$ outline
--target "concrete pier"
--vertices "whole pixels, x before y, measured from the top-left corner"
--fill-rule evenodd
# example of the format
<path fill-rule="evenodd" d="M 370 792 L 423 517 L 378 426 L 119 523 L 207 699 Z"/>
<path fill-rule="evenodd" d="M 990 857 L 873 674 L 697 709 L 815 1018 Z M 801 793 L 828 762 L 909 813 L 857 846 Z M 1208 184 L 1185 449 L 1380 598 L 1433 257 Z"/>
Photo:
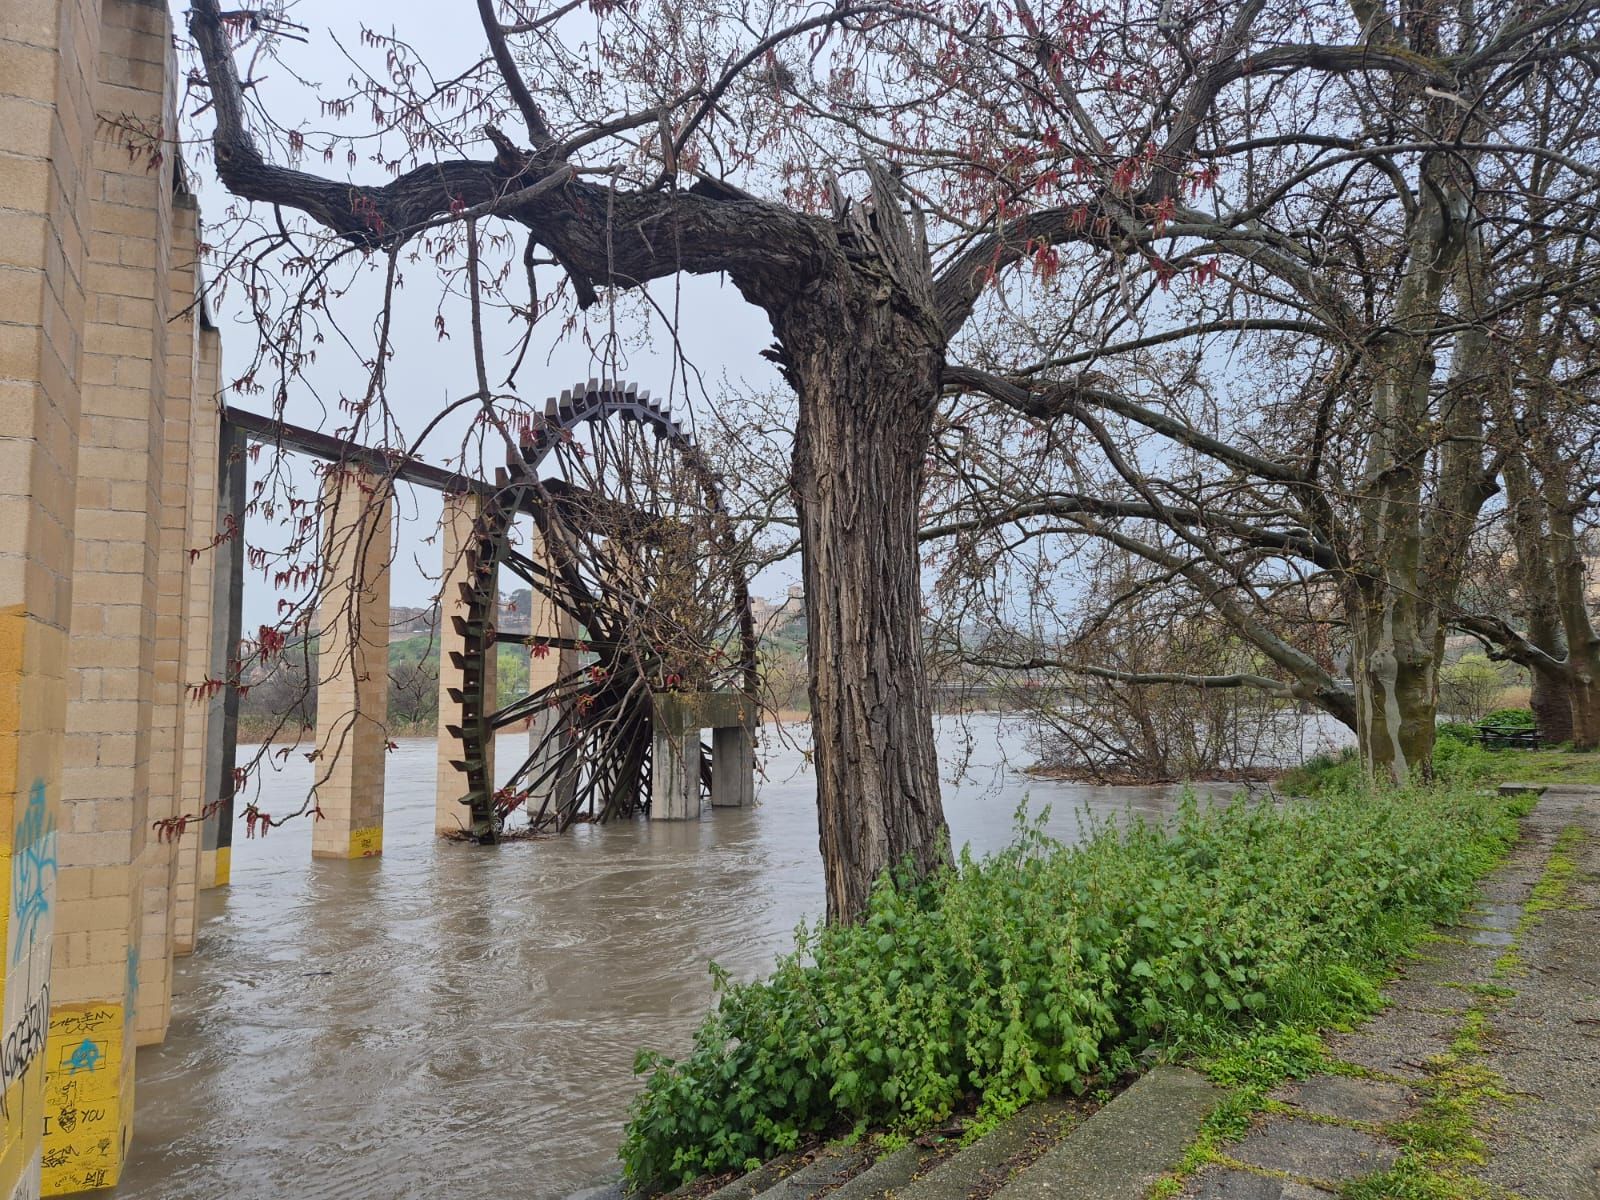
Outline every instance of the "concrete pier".
<path fill-rule="evenodd" d="M 751 726 L 741 724 L 715 728 L 712 735 L 712 774 L 710 802 L 713 807 L 748 807 L 754 804 L 754 736 Z"/>
<path fill-rule="evenodd" d="M 652 820 L 678 820 L 697 819 L 702 812 L 700 782 L 700 739 L 698 729 L 685 733 L 676 733 L 658 726 L 653 735 L 651 767 L 651 802 L 650 815 Z"/>
<path fill-rule="evenodd" d="M 177 699 L 183 724 L 178 809 L 201 818 L 188 824 L 179 837 L 173 932 L 174 954 L 192 953 L 197 929 L 197 892 L 217 883 L 215 841 L 222 770 L 222 736 L 228 693 L 201 687 L 207 678 L 224 678 L 230 654 L 233 573 L 229 568 L 230 555 L 243 549 L 230 544 L 188 557 L 183 628 L 183 659 Z M 190 549 L 214 545 L 223 522 L 218 498 L 227 498 L 219 483 L 229 472 L 221 457 L 224 452 L 221 423 L 216 401 L 220 388 L 220 336 L 199 311 L 188 462 L 189 522 L 183 546 Z M 205 846 L 208 828 L 213 836 L 209 861 Z M 228 880 L 225 863 L 221 882 Z"/>
<path fill-rule="evenodd" d="M 78 374 L 80 397 L 75 505 L 68 692 L 56 886 L 43 1114 L 41 1190 L 49 1196 L 115 1184 L 132 1132 L 134 1043 L 161 1040 L 169 1017 L 176 847 L 153 836 L 150 823 L 175 812 L 181 728 L 177 704 L 185 555 L 175 543 L 186 533 L 186 450 L 191 389 L 169 360 L 194 328 L 175 320 L 174 293 L 194 284 L 174 262 L 175 180 L 172 155 L 155 162 L 130 150 L 116 125 L 130 118 L 151 128 L 170 127 L 174 106 L 170 19 L 163 7 L 125 0 L 108 0 L 102 5 L 62 5 L 47 18 L 82 40 L 57 47 L 59 81 L 74 80 L 81 64 L 100 64 L 88 116 L 102 119 L 93 132 L 86 202 L 77 211 L 87 221 Z M 42 19 L 54 6 L 29 5 Z M 63 246 L 47 248 L 47 266 Z"/>
<path fill-rule="evenodd" d="M 381 854 L 387 726 L 388 658 L 392 493 L 380 476 L 362 469 L 334 467 L 325 476 L 322 493 L 323 572 L 320 584 L 315 793 L 321 816 L 314 822 L 313 857 L 350 859 Z"/>
<path fill-rule="evenodd" d="M 693 693 L 659 692 L 653 695 L 654 738 L 652 752 L 652 819 L 674 820 L 699 818 L 701 811 L 700 769 L 702 729 L 711 729 L 713 738 L 712 806 L 739 807 L 753 803 L 753 732 L 755 721 L 755 702 L 741 693 Z"/>
<path fill-rule="evenodd" d="M 53 1002 L 53 931 L 57 915 L 64 739 L 69 690 L 76 684 L 67 658 L 73 607 L 73 547 L 82 399 L 87 257 L 94 176 L 91 153 L 96 117 L 93 95 L 100 44 L 99 6 L 42 4 L 0 15 L 0 105 L 7 115 L 0 164 L 7 185 L 0 201 L 0 410 L 7 414 L 0 426 L 0 860 L 4 866 L 0 929 L 4 1040 L 8 1046 L 0 1088 L 0 1196 L 32 1197 L 40 1190 L 42 1141 L 47 1123 L 43 1094 Z"/>

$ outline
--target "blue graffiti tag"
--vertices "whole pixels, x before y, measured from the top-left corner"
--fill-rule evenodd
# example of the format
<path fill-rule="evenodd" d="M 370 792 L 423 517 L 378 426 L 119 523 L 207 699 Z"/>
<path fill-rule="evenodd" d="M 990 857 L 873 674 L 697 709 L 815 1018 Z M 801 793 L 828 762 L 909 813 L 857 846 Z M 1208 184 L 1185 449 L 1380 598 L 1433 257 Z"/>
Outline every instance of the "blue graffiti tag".
<path fill-rule="evenodd" d="M 28 802 L 16 838 L 12 868 L 13 916 L 17 923 L 12 959 L 14 964 L 33 946 L 41 922 L 49 910 L 52 887 L 57 871 L 56 832 L 47 812 L 45 784 L 42 779 L 36 779 L 30 790 Z"/>
<path fill-rule="evenodd" d="M 80 1070 L 94 1072 L 103 1053 L 93 1039 L 86 1038 L 74 1049 L 68 1061 L 69 1075 L 74 1075 Z"/>

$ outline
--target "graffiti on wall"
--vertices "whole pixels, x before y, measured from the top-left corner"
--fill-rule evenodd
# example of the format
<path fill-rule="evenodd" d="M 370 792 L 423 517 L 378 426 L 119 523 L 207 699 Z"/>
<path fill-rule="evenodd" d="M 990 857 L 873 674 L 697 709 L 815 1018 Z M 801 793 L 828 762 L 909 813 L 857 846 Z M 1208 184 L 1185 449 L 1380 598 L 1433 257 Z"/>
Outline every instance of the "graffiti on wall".
<path fill-rule="evenodd" d="M 11 1118 L 9 1093 L 13 1085 L 21 1081 L 29 1068 L 45 1049 L 49 1022 L 49 983 L 47 979 L 28 1002 L 19 1019 L 7 1029 L 0 1043 L 0 1117 Z"/>
<path fill-rule="evenodd" d="M 42 1165 L 44 1195 L 55 1195 L 110 1186 L 117 1181 L 126 1134 L 126 1115 L 123 1110 L 125 1013 L 122 1005 L 110 1004 L 61 1005 L 51 1014 L 46 1052 L 49 1071 L 45 1089 L 45 1121 Z"/>
<path fill-rule="evenodd" d="M 37 778 L 32 785 L 22 819 L 18 826 L 12 854 L 11 887 L 12 897 L 11 918 L 17 925 L 9 939 L 12 946 L 11 962 L 15 964 L 25 957 L 35 944 L 50 910 L 53 886 L 57 872 L 56 832 L 48 811 L 44 781 Z"/>
<path fill-rule="evenodd" d="M 34 697 L 24 703 L 24 663 L 32 659 L 64 658 L 61 631 L 42 627 L 18 605 L 0 608 L 0 907 L 0 1136 L 0 1195 L 9 1200 L 37 1200 L 41 1194 L 41 1101 L 48 1050 L 51 996 L 50 975 L 57 874 L 57 840 L 50 779 L 55 766 L 48 756 L 39 757 L 37 740 L 21 737 L 45 717 Z M 42 636 L 42 645 L 24 644 Z"/>

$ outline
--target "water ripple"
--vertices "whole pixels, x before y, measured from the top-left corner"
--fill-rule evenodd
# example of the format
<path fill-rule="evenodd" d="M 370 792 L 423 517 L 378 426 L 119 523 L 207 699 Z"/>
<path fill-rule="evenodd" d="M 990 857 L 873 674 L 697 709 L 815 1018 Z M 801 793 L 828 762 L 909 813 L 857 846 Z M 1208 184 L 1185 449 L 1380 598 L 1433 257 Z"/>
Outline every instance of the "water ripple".
<path fill-rule="evenodd" d="M 771 750 L 754 811 L 710 810 L 700 822 L 581 827 L 565 838 L 482 849 L 433 839 L 433 742 L 416 739 L 389 756 L 384 856 L 364 863 L 310 862 L 308 825 L 293 822 L 264 840 L 235 843 L 232 887 L 204 894 L 198 951 L 176 965 L 174 1021 L 166 1043 L 138 1052 L 136 1137 L 119 1200 L 332 1200 L 559 1198 L 612 1173 L 619 1130 L 637 1086 L 631 1066 L 640 1045 L 681 1053 L 712 996 L 708 959 L 747 979 L 762 972 L 823 905 L 813 789 L 795 748 Z M 1006 843 L 1018 801 L 1054 805 L 1048 827 L 1065 840 L 1078 835 L 1077 809 L 1162 811 L 1168 789 L 1096 789 L 1027 779 L 1008 769 L 1005 751 L 1020 757 L 1021 736 L 991 718 L 973 718 L 971 777 L 944 792 L 954 837 L 983 852 Z M 311 767 L 299 759 L 265 785 L 262 806 L 298 801 Z M 966 735 L 945 720 L 940 737 L 966 751 Z"/>

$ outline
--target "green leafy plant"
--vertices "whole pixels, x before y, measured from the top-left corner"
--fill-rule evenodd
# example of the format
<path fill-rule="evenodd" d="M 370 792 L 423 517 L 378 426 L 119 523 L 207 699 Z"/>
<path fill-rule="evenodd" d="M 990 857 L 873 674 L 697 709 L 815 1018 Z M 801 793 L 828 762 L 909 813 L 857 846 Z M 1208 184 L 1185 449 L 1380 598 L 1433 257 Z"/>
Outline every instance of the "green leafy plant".
<path fill-rule="evenodd" d="M 846 927 L 800 927 L 794 948 L 765 980 L 742 984 L 716 971 L 719 1000 L 682 1060 L 643 1052 L 636 1067 L 650 1077 L 634 1106 L 620 1154 L 633 1184 L 668 1186 L 700 1174 L 737 1168 L 820 1136 L 879 1126 L 903 1133 L 931 1126 L 966 1105 L 988 1120 L 1056 1091 L 1081 1092 L 1131 1071 L 1141 1055 L 1199 1050 L 1257 1034 L 1283 1067 L 1310 1051 L 1275 1031 L 1284 1023 L 1339 1019 L 1374 1002 L 1372 971 L 1435 921 L 1457 913 L 1515 830 L 1508 802 L 1464 786 L 1373 793 L 1349 790 L 1309 803 L 1203 805 L 1189 798 L 1168 825 L 1101 825 L 1071 849 L 1024 825 L 1010 849 L 979 861 L 963 854 L 955 868 L 919 885 L 882 880 L 863 923 Z"/>

